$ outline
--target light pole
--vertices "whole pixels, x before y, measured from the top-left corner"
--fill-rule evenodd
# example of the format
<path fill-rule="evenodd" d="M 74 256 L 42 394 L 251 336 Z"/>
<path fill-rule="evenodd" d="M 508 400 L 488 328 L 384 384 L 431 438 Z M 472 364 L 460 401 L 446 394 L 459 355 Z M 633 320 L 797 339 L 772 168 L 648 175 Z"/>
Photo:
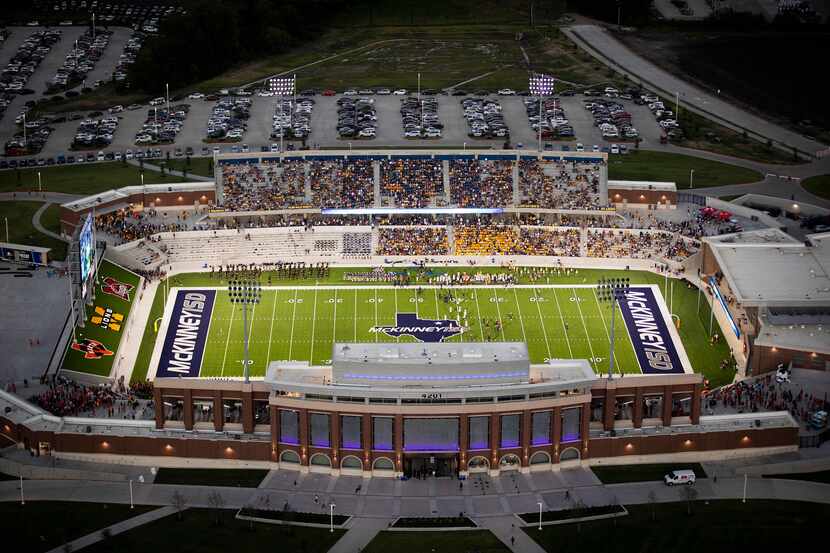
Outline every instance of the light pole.
<path fill-rule="evenodd" d="M 538 530 L 542 531 L 542 512 L 543 506 L 542 502 L 537 502 L 537 503 L 539 507 L 539 521 Z"/>
<path fill-rule="evenodd" d="M 624 299 L 630 287 L 630 278 L 622 278 L 600 279 L 597 286 L 597 294 L 600 301 L 610 302 L 612 313 L 611 320 L 609 361 L 608 378 L 610 381 L 613 377 L 615 334 L 615 317 L 616 305 L 620 300 Z"/>
<path fill-rule="evenodd" d="M 20 489 L 20 503 L 21 505 L 25 505 L 24 493 L 23 486 L 23 482 L 22 471 L 19 475 Z"/>
<path fill-rule="evenodd" d="M 529 91 L 531 95 L 538 96 L 539 106 L 538 129 L 538 152 L 542 151 L 542 130 L 543 120 L 547 119 L 543 115 L 543 97 L 552 95 L 555 91 L 555 77 L 544 74 L 538 74 L 534 73 L 530 78 L 529 83 Z"/>
<path fill-rule="evenodd" d="M 690 169 L 690 189 L 693 189 L 693 183 L 694 169 Z"/>
<path fill-rule="evenodd" d="M 42 178 L 41 173 L 39 170 L 37 174 L 38 177 L 39 193 L 42 193 Z"/>
<path fill-rule="evenodd" d="M 259 303 L 261 299 L 261 286 L 257 279 L 248 278 L 233 281 L 230 281 L 228 289 L 231 303 L 242 305 L 243 315 L 243 320 L 244 364 L 244 382 L 249 384 L 249 340 L 247 320 L 247 311 L 249 305 L 255 305 Z"/>
<path fill-rule="evenodd" d="M 333 511 L 336 506 L 336 504 L 332 503 L 330 505 L 330 533 L 333 533 L 334 529 L 333 520 Z"/>
<path fill-rule="evenodd" d="M 679 121 L 679 91 L 675 93 L 676 99 L 675 119 L 677 121 Z"/>
<path fill-rule="evenodd" d="M 6 237 L 6 241 L 7 243 L 10 242 L 9 235 L 9 231 L 8 218 L 6 217 L 4 217 L 5 223 Z"/>
<path fill-rule="evenodd" d="M 133 490 L 133 481 L 129 479 L 130 502 L 130 509 L 134 509 Z"/>

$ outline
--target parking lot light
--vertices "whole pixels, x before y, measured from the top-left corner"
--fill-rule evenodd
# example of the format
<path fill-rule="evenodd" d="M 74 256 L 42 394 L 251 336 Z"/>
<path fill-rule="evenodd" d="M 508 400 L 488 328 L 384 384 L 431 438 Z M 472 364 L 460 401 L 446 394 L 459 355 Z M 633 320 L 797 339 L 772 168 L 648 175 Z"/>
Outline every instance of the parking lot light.
<path fill-rule="evenodd" d="M 690 189 L 693 189 L 693 183 L 694 169 L 690 169 Z"/>

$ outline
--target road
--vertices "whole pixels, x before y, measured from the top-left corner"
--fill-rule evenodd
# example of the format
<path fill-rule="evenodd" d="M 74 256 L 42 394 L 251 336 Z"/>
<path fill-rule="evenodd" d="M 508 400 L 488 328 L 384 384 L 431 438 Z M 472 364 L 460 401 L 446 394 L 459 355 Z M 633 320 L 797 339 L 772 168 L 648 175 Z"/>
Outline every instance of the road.
<path fill-rule="evenodd" d="M 722 100 L 716 95 L 701 89 L 665 71 L 632 51 L 603 28 L 597 25 L 574 25 L 563 29 L 564 33 L 583 49 L 603 63 L 632 78 L 635 83 L 641 81 L 644 87 L 673 98 L 677 92 L 682 105 L 727 126 L 740 130 L 745 129 L 751 134 L 773 140 L 775 144 L 797 149 L 812 155 L 827 148 L 826 145 L 775 124 Z"/>

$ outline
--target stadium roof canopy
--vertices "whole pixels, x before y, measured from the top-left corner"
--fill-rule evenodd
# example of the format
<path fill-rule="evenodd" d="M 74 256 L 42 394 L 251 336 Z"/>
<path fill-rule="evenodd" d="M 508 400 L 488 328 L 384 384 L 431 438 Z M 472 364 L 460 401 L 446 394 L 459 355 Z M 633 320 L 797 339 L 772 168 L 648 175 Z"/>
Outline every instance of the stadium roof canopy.
<path fill-rule="evenodd" d="M 806 242 L 800 242 L 778 229 L 767 229 L 747 232 L 704 238 L 716 260 L 738 302 L 745 306 L 766 307 L 830 306 L 830 233 L 809 235 Z"/>

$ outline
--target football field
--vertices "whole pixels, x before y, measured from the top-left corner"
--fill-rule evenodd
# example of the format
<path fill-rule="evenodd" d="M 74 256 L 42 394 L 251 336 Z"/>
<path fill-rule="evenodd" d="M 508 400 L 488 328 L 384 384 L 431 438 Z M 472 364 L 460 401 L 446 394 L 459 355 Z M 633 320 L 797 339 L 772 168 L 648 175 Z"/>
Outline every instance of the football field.
<path fill-rule="evenodd" d="M 260 303 L 247 307 L 250 338 L 249 364 L 251 377 L 263 377 L 269 362 L 278 360 L 307 361 L 314 365 L 330 364 L 334 342 L 407 342 L 430 341 L 458 342 L 513 341 L 527 342 L 531 363 L 543 363 L 548 359 L 567 358 L 588 359 L 596 372 L 608 372 L 611 325 L 611 305 L 599 301 L 594 285 L 542 285 L 429 287 L 357 286 L 271 286 L 263 288 Z M 196 368 L 200 377 L 241 377 L 244 360 L 242 307 L 231 302 L 226 288 L 211 288 L 215 294 L 205 332 L 204 352 Z M 614 373 L 641 373 L 640 365 L 620 307 L 616 309 Z M 455 329 L 447 335 L 434 338 L 427 334 L 412 335 L 410 326 L 401 329 L 400 324 L 417 324 L 432 330 Z M 171 318 L 172 298 L 189 290 L 173 288 L 165 312 L 166 328 Z M 661 310 L 666 311 L 662 295 L 657 288 L 652 288 Z"/>

